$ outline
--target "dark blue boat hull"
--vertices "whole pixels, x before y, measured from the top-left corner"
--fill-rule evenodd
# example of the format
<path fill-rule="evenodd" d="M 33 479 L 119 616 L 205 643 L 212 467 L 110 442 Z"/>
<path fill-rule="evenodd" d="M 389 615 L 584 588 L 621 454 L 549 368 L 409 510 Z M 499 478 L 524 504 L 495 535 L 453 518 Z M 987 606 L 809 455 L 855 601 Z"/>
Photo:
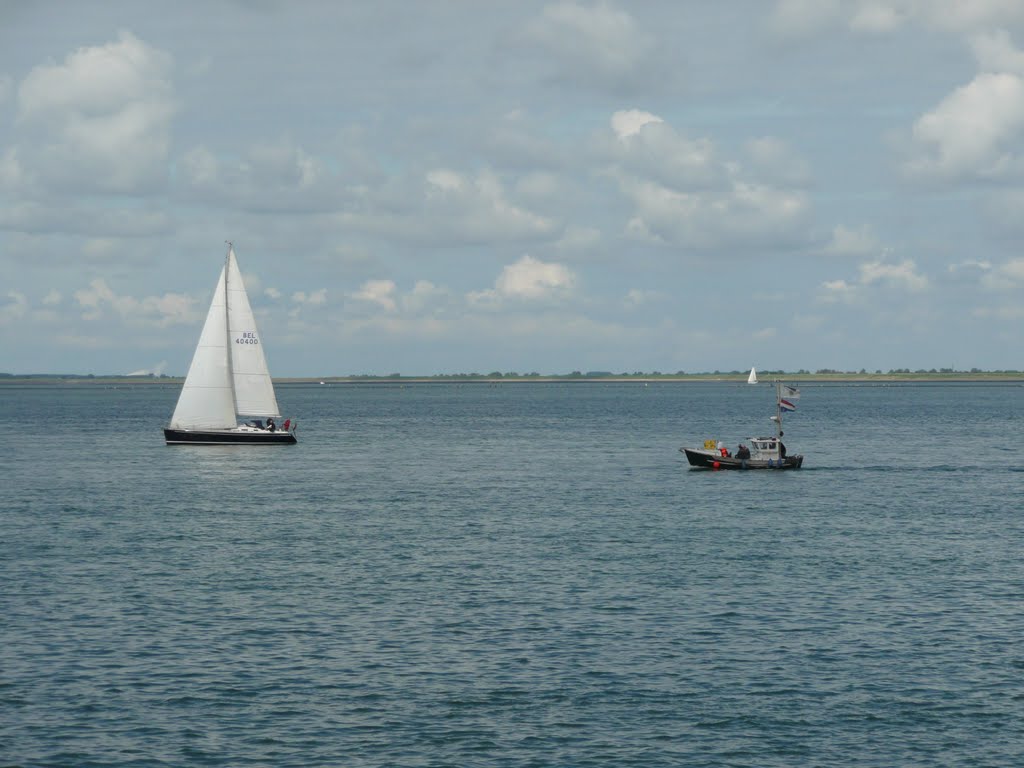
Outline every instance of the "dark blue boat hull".
<path fill-rule="evenodd" d="M 204 431 L 180 430 L 164 428 L 165 441 L 169 445 L 271 445 L 294 444 L 298 442 L 293 432 L 278 431 L 274 432 L 266 431 L 239 432 L 235 431 Z"/>

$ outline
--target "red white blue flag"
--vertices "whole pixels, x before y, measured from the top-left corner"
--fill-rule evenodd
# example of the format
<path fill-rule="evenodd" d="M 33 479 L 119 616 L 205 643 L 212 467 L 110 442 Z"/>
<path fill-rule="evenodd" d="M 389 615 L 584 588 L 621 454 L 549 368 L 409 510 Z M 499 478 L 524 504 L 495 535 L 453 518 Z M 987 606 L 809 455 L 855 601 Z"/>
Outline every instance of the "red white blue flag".
<path fill-rule="evenodd" d="M 780 397 L 779 401 L 779 405 L 782 411 L 791 412 L 796 410 L 796 406 L 788 400 Z"/>

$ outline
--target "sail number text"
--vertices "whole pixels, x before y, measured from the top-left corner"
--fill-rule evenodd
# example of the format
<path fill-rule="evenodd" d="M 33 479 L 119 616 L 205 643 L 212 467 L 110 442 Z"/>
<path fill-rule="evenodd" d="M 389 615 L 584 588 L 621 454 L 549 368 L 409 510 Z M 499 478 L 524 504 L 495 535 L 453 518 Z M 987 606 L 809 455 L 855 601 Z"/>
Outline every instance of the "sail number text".
<path fill-rule="evenodd" d="M 243 344 L 258 345 L 259 341 L 255 332 L 243 332 L 240 337 L 235 339 L 235 344 Z"/>

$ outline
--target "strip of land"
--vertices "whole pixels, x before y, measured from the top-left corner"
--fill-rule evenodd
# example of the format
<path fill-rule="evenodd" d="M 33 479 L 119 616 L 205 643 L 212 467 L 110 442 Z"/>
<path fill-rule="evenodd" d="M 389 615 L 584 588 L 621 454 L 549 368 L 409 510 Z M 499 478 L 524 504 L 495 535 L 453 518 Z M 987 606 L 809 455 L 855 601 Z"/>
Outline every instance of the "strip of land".
<path fill-rule="evenodd" d="M 553 375 L 506 373 L 494 372 L 487 374 L 444 374 L 425 376 L 392 374 L 309 377 L 283 377 L 274 379 L 275 383 L 315 385 L 325 384 L 464 383 L 543 383 L 547 382 L 610 383 L 640 382 L 644 383 L 703 382 L 746 383 L 747 371 L 719 372 L 694 373 L 649 373 L 617 374 L 600 372 Z M 956 383 L 1009 382 L 1024 383 L 1024 372 L 1015 370 L 1001 371 L 960 371 L 948 370 L 934 371 L 844 372 L 831 371 L 805 372 L 768 371 L 759 373 L 761 384 L 778 380 L 793 383 L 844 383 L 941 382 Z M 10 385 L 57 384 L 150 385 L 154 384 L 181 385 L 183 377 L 147 375 L 142 376 L 75 374 L 35 374 L 21 375 L 0 373 L 0 386 Z"/>

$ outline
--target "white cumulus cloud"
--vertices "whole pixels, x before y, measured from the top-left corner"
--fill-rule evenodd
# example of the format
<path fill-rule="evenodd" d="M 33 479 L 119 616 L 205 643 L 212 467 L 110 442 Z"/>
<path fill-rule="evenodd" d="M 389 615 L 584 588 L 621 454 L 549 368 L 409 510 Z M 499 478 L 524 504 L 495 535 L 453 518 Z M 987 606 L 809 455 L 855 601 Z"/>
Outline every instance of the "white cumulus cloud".
<path fill-rule="evenodd" d="M 358 291 L 351 295 L 353 299 L 377 305 L 390 312 L 396 311 L 397 306 L 395 297 L 396 289 L 396 284 L 391 280 L 376 279 L 365 281 Z"/>
<path fill-rule="evenodd" d="M 74 292 L 74 296 L 78 304 L 84 311 L 82 317 L 87 320 L 96 320 L 109 308 L 126 321 L 130 323 L 165 327 L 177 324 L 190 324 L 196 322 L 199 318 L 195 308 L 197 303 L 195 298 L 183 294 L 169 293 L 159 296 L 150 296 L 140 299 L 130 296 L 116 294 L 101 277 L 91 281 L 88 287 Z"/>
<path fill-rule="evenodd" d="M 569 296 L 575 287 L 576 275 L 564 265 L 553 262 L 544 262 L 529 255 L 525 255 L 517 261 L 504 267 L 494 284 L 494 288 L 467 294 L 467 299 L 471 305 L 486 307 L 497 307 L 505 300 L 520 301 L 536 301 L 557 299 Z"/>
<path fill-rule="evenodd" d="M 1020 141 L 1024 133 L 1024 78 L 1010 73 L 982 73 L 967 85 L 957 89 L 943 100 L 936 108 L 919 118 L 913 128 L 916 155 L 906 166 L 913 173 L 951 177 L 997 177 L 1012 171 L 1019 159 Z"/>
<path fill-rule="evenodd" d="M 928 279 L 917 271 L 915 263 L 911 260 L 905 260 L 899 264 L 887 263 L 880 261 L 868 262 L 860 266 L 860 278 L 862 284 L 869 285 L 880 283 L 901 286 L 910 291 L 917 292 L 927 289 L 929 284 Z"/>
<path fill-rule="evenodd" d="M 146 44 L 129 32 L 122 32 L 115 43 L 81 48 L 67 55 L 63 63 L 35 67 L 25 78 L 18 89 L 18 121 L 32 132 L 32 138 L 20 148 L 22 155 L 31 156 L 31 162 L 42 178 L 79 188 L 126 192 L 162 183 L 166 176 L 170 137 L 170 121 L 176 109 L 172 80 L 172 61 L 168 55 Z"/>
<path fill-rule="evenodd" d="M 630 137 L 637 135 L 644 126 L 653 123 L 664 123 L 663 119 L 651 113 L 636 109 L 616 111 L 611 118 L 611 127 L 620 140 L 624 141 Z"/>
<path fill-rule="evenodd" d="M 575 280 L 574 274 L 565 266 L 557 263 L 545 263 L 529 255 L 525 255 L 513 264 L 506 266 L 496 281 L 495 288 L 502 296 L 530 300 L 544 298 L 571 290 Z"/>

